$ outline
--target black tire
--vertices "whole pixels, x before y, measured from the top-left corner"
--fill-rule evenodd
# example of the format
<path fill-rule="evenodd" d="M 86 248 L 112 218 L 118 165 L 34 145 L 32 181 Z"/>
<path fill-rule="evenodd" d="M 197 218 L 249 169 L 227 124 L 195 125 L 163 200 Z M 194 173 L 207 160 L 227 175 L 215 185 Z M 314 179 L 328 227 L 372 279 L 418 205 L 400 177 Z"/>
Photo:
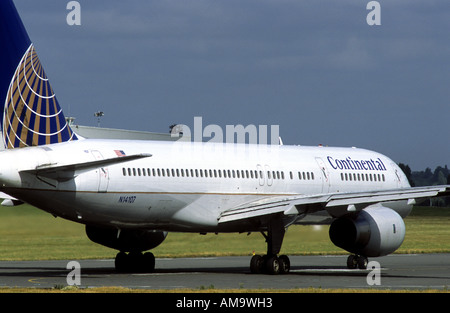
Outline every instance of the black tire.
<path fill-rule="evenodd" d="M 120 252 L 116 255 L 115 260 L 115 269 L 120 272 L 126 272 L 129 266 L 129 260 L 128 255 L 124 252 Z"/>
<path fill-rule="evenodd" d="M 264 262 L 264 260 L 262 256 L 260 255 L 254 255 L 251 260 L 250 265 L 250 269 L 252 274 L 259 274 L 263 272 Z"/>
<path fill-rule="evenodd" d="M 367 269 L 368 261 L 368 259 L 364 256 L 360 256 L 357 261 L 358 268 L 363 270 Z"/>
<path fill-rule="evenodd" d="M 267 259 L 265 264 L 266 270 L 269 274 L 275 275 L 280 273 L 280 262 L 278 257 L 277 256 L 273 256 L 268 258 Z"/>
<path fill-rule="evenodd" d="M 350 255 L 347 259 L 347 268 L 350 269 L 356 269 L 358 264 L 358 257 L 355 255 Z"/>
<path fill-rule="evenodd" d="M 289 273 L 290 269 L 290 261 L 289 257 L 285 255 L 281 255 L 279 258 L 280 266 L 280 274 L 284 274 Z"/>
<path fill-rule="evenodd" d="M 142 261 L 143 271 L 149 273 L 150 273 L 154 272 L 155 266 L 155 258 L 152 252 L 147 252 L 142 255 Z"/>

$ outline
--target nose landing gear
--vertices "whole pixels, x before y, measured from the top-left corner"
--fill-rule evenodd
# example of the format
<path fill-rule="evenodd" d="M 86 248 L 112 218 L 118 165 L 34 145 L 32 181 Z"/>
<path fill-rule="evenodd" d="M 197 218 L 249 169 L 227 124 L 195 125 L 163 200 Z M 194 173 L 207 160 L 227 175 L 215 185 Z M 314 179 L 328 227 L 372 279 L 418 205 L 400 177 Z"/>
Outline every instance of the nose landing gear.
<path fill-rule="evenodd" d="M 355 268 L 363 269 L 367 269 L 368 261 L 367 257 L 359 255 L 350 255 L 347 259 L 347 268 L 352 269 L 357 269 Z"/>

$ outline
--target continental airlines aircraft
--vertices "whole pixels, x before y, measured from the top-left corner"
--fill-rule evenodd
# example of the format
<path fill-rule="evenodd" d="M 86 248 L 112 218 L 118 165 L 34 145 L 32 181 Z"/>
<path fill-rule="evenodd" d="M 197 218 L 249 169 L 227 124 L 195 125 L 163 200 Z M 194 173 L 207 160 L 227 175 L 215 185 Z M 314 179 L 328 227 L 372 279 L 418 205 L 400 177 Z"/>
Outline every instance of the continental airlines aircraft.
<path fill-rule="evenodd" d="M 87 236 L 94 242 L 118 250 L 115 261 L 117 270 L 154 271 L 155 259 L 150 250 L 163 242 L 168 232 L 220 233 L 225 232 L 261 232 L 267 241 L 267 252 L 264 256 L 256 255 L 251 258 L 250 267 L 252 273 L 287 273 L 290 268 L 289 257 L 279 255 L 286 228 L 293 224 L 330 223 L 330 238 L 334 244 L 350 252 L 348 267 L 366 268 L 367 258 L 387 255 L 399 248 L 405 238 L 405 225 L 402 218 L 407 216 L 416 200 L 450 194 L 450 186 L 411 188 L 400 168 L 389 158 L 376 152 L 353 148 L 312 147 L 216 143 L 84 139 L 76 135 L 68 125 L 29 37 L 11 0 L 2 0 L 0 6 L 0 103 L 4 105 L 1 123 L 5 149 L 0 155 L 0 191 L 8 195 L 10 203 L 28 203 L 53 215 L 86 225 Z"/>

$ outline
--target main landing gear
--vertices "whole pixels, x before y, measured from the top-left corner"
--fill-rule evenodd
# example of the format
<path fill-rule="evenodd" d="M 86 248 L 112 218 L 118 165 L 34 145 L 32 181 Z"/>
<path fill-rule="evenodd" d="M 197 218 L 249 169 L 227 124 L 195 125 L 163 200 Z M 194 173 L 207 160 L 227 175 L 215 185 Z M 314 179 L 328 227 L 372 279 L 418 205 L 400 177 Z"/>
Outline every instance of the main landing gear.
<path fill-rule="evenodd" d="M 290 272 L 290 261 L 287 255 L 276 256 L 280 251 L 285 232 L 284 224 L 282 222 L 281 217 L 276 219 L 272 220 L 268 228 L 267 235 L 262 233 L 266 239 L 267 245 L 267 254 L 263 256 L 259 255 L 254 255 L 251 260 L 250 265 L 251 273 L 257 274 L 261 273 L 274 274 L 284 274 Z"/>
<path fill-rule="evenodd" d="M 154 255 L 150 252 L 143 253 L 141 252 L 133 252 L 127 253 L 123 252 L 119 252 L 116 256 L 115 261 L 115 267 L 117 271 L 122 272 L 128 272 L 149 273 L 154 272 L 155 266 L 155 259 Z"/>
<path fill-rule="evenodd" d="M 271 256 L 267 255 L 262 256 L 260 255 L 254 255 L 251 260 L 250 267 L 251 273 L 256 274 L 264 273 L 271 274 L 284 274 L 289 272 L 290 268 L 290 261 L 287 255 L 283 255 L 279 256 L 279 257 L 275 255 Z"/>

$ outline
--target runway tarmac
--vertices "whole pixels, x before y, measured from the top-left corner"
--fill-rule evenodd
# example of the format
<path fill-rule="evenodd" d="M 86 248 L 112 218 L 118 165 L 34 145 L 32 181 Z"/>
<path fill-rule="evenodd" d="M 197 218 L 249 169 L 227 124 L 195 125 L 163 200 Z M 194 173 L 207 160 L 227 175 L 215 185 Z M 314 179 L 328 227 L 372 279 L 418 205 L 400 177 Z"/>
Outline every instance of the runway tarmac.
<path fill-rule="evenodd" d="M 380 268 L 375 267 L 367 270 L 350 270 L 346 268 L 346 256 L 291 256 L 291 273 L 284 275 L 275 275 L 251 274 L 249 270 L 250 257 L 177 258 L 173 259 L 157 259 L 155 272 L 150 274 L 132 273 L 117 273 L 114 269 L 114 260 L 76 260 L 80 265 L 79 276 L 74 276 L 73 268 L 67 269 L 68 260 L 52 261 L 0 261 L 0 287 L 60 288 L 68 285 L 67 275 L 71 283 L 75 282 L 74 278 L 79 278 L 80 288 L 108 286 L 121 286 L 129 288 L 164 289 L 188 288 L 201 289 L 260 289 L 264 288 L 277 289 L 306 288 L 312 287 L 325 289 L 330 288 L 364 288 L 399 289 L 448 289 L 450 285 L 450 254 L 428 254 L 408 255 L 396 254 L 390 256 L 368 259 L 379 263 Z"/>

